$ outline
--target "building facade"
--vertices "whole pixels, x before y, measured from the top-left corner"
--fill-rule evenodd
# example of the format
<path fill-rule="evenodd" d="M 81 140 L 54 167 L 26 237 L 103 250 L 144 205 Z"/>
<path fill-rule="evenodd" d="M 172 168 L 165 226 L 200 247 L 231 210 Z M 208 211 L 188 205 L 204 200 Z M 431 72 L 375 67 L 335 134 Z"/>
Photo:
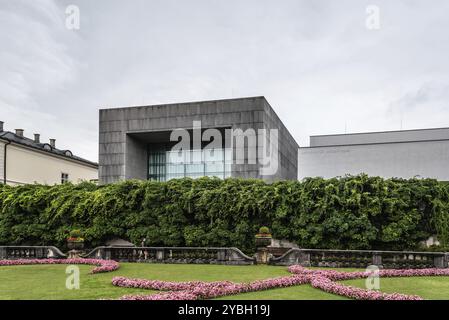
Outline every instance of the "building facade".
<path fill-rule="evenodd" d="M 100 183 L 110 183 L 122 180 L 133 179 L 165 181 L 175 178 L 190 177 L 194 178 L 204 176 L 258 178 L 270 181 L 285 179 L 297 180 L 298 145 L 264 97 L 245 98 L 120 108 L 100 109 L 99 178 Z M 188 147 L 184 142 L 189 139 Z"/>
<path fill-rule="evenodd" d="M 349 174 L 353 175 L 364 173 L 372 176 L 410 178 L 416 177 L 427 178 L 433 178 L 444 181 L 449 181 L 449 128 L 430 129 L 346 134 L 310 136 L 310 147 L 300 148 L 299 155 L 299 180 L 308 177 L 318 177 L 330 178 Z"/>
<path fill-rule="evenodd" d="M 15 133 L 3 130 L 3 122 L 0 122 L 0 183 L 12 185 L 34 184 L 34 183 L 51 185 L 69 182 L 77 183 L 83 181 L 96 181 L 98 178 L 98 164 L 78 157 L 73 155 L 70 150 L 61 150 L 56 148 L 55 140 L 51 139 L 49 143 L 42 143 L 38 134 L 34 134 L 34 139 L 30 139 L 24 136 L 24 130 L 20 129 L 16 129 Z"/>

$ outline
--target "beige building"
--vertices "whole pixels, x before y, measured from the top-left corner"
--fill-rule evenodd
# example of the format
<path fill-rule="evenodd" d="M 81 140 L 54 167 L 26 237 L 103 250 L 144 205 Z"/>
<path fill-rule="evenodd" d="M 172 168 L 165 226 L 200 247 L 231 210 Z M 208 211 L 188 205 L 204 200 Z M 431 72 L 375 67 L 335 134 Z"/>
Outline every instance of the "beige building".
<path fill-rule="evenodd" d="M 3 130 L 3 122 L 0 121 L 0 183 L 11 184 L 9 185 L 31 184 L 35 183 L 52 185 L 67 182 L 78 183 L 82 181 L 96 181 L 98 178 L 98 164 L 73 155 L 70 150 L 61 150 L 56 148 L 56 142 L 53 138 L 47 143 L 42 143 L 38 134 L 34 134 L 34 139 L 30 139 L 24 136 L 24 130 L 16 128 L 15 133 Z"/>

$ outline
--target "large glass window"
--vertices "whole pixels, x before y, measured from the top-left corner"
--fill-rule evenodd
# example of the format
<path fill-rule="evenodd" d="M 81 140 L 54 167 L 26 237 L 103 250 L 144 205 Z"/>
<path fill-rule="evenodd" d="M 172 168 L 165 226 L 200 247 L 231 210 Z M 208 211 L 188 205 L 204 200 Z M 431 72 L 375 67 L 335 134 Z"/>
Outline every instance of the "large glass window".
<path fill-rule="evenodd" d="M 163 181 L 167 181 L 171 179 L 186 177 L 197 178 L 205 176 L 218 177 L 223 179 L 231 176 L 232 152 L 230 148 L 174 151 L 168 150 L 164 147 L 160 147 L 150 146 L 148 152 L 149 170 L 148 177 L 150 180 Z"/>
<path fill-rule="evenodd" d="M 165 181 L 166 173 L 166 154 L 165 152 L 161 150 L 157 150 L 157 151 L 149 153 L 149 180 Z"/>

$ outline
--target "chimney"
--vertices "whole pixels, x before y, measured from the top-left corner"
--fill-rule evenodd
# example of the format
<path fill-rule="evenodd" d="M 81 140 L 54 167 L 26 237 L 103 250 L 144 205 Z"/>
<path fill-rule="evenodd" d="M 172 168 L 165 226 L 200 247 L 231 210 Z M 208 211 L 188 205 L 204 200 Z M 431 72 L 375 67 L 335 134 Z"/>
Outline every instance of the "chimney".
<path fill-rule="evenodd" d="M 50 139 L 49 142 L 50 140 L 50 145 L 52 148 L 56 148 L 55 143 L 56 143 L 56 139 Z"/>
<path fill-rule="evenodd" d="M 34 134 L 34 142 L 36 143 L 40 143 L 40 134 Z"/>
<path fill-rule="evenodd" d="M 24 137 L 24 130 L 22 129 L 15 129 L 15 131 L 16 135 L 20 137 Z"/>
<path fill-rule="evenodd" d="M 4 122 L 2 121 L 0 121 L 0 132 L 3 132 L 4 130 Z"/>

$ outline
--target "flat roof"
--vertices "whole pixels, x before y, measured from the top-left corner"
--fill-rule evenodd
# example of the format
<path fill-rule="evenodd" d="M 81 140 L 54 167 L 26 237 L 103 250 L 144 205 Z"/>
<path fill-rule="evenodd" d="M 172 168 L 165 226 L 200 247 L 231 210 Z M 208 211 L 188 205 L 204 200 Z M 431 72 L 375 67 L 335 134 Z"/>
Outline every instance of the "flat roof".
<path fill-rule="evenodd" d="M 263 99 L 268 100 L 263 96 L 250 96 L 250 97 L 228 98 L 223 99 L 201 100 L 200 101 L 176 102 L 157 104 L 143 105 L 123 106 L 101 107 L 99 110 L 124 109 L 133 108 L 154 107 L 158 107 L 169 106 L 177 105 L 198 104 L 204 104 L 218 102 L 235 101 L 240 100 L 259 99 Z"/>

